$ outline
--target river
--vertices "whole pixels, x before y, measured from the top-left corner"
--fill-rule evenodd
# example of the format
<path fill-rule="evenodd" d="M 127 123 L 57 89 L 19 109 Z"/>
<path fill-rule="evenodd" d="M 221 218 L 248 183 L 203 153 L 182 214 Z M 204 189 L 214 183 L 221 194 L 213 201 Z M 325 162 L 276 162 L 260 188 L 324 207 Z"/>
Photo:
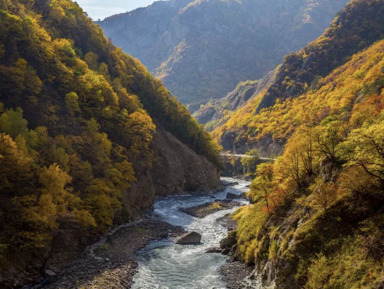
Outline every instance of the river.
<path fill-rule="evenodd" d="M 216 199 L 225 199 L 228 192 L 239 195 L 248 190 L 249 182 L 241 180 L 229 178 L 221 178 L 225 181 L 230 182 L 238 182 L 238 185 L 230 186 L 223 191 L 213 194 L 190 195 L 169 197 L 155 202 L 154 207 L 155 207 L 154 214 L 159 218 L 173 225 L 183 226 L 188 231 L 195 231 L 202 234 L 202 244 L 198 245 L 182 245 L 174 244 L 172 240 L 163 240 L 150 242 L 146 247 L 138 252 L 136 256 L 139 264 L 138 271 L 134 278 L 134 282 L 133 289 L 214 289 L 226 288 L 225 284 L 222 280 L 219 271 L 221 266 L 225 264 L 227 256 L 217 253 L 204 253 L 209 248 L 219 246 L 219 242 L 227 235 L 227 229 L 216 221 L 217 219 L 235 211 L 235 209 L 220 211 L 209 215 L 204 218 L 195 218 L 180 211 L 179 209 L 198 205 L 210 202 Z M 245 205 L 246 200 L 242 200 Z"/>

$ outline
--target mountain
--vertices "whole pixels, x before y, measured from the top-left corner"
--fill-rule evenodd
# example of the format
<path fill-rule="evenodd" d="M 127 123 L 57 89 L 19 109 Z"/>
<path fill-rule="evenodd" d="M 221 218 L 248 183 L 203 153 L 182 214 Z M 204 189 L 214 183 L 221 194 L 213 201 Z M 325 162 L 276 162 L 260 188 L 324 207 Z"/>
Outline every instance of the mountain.
<path fill-rule="evenodd" d="M 235 240 L 231 249 L 235 258 L 255 267 L 252 278 L 259 279 L 263 286 L 282 289 L 317 288 L 383 288 L 384 233 L 384 175 L 383 171 L 384 161 L 384 45 L 383 0 L 353 0 L 345 8 L 321 37 L 298 53 L 287 56 L 270 88 L 254 98 L 239 112 L 231 125 L 242 132 L 238 137 L 243 139 L 247 138 L 250 145 L 262 140 L 279 140 L 283 145 L 281 155 L 272 161 L 259 165 L 248 195 L 252 203 L 235 212 L 238 229 L 230 233 L 229 240 Z M 309 59 L 306 66 L 297 64 L 296 59 Z M 238 130 L 233 130 L 234 137 Z"/>
<path fill-rule="evenodd" d="M 247 104 L 249 100 L 250 100 L 257 96 L 271 85 L 275 79 L 276 71 L 272 71 L 260 80 L 249 80 L 238 84 L 235 89 L 222 98 L 214 100 L 210 100 L 207 104 L 201 106 L 198 110 L 193 113 L 198 122 L 205 125 L 206 129 L 210 131 L 224 124 L 238 110 Z"/>
<path fill-rule="evenodd" d="M 342 10 L 322 36 L 317 39 L 298 52 L 287 55 L 282 63 L 277 69 L 274 81 L 260 93 L 251 98 L 242 108 L 237 111 L 226 121 L 217 121 L 218 123 L 225 122 L 213 131 L 213 135 L 219 140 L 225 150 L 233 150 L 239 152 L 245 152 L 249 149 L 257 147 L 266 155 L 275 155 L 281 153 L 286 140 L 300 123 L 297 117 L 286 116 L 290 112 L 288 108 L 282 108 L 302 94 L 317 88 L 323 77 L 327 76 L 333 69 L 347 62 L 353 54 L 383 38 L 384 33 L 383 10 L 381 1 L 370 1 L 366 2 L 352 1 Z"/>
<path fill-rule="evenodd" d="M 0 6 L 0 288 L 10 288 L 31 281 L 51 260 L 60 261 L 108 230 L 111 226 L 136 219 L 146 210 L 151 209 L 156 196 L 188 191 L 214 189 L 219 183 L 219 150 L 217 145 L 190 114 L 187 109 L 173 98 L 161 82 L 153 78 L 140 62 L 115 47 L 103 34 L 100 28 L 88 18 L 77 4 L 69 0 L 1 1 Z"/>
<path fill-rule="evenodd" d="M 190 105 L 190 110 L 194 111 L 203 103 L 223 96 L 241 81 L 261 78 L 280 63 L 283 56 L 302 47 L 320 35 L 341 8 L 346 4 L 348 0 L 327 0 L 323 1 L 303 0 L 277 0 L 273 1 L 261 0 L 226 1 L 218 0 L 171 0 L 156 2 L 150 6 L 110 17 L 98 23 L 109 37 L 125 51 L 140 59 L 146 67 L 165 83 L 167 87 L 182 103 Z"/>

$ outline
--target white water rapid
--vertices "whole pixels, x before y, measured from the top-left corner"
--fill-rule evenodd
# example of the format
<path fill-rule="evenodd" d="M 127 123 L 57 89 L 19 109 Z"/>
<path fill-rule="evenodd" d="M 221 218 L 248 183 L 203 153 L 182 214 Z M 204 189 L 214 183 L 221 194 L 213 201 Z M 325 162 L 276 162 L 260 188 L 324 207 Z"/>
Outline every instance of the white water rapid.
<path fill-rule="evenodd" d="M 225 181 L 230 182 L 237 182 L 240 184 L 227 187 L 224 191 L 213 194 L 190 195 L 169 197 L 165 199 L 160 200 L 155 203 L 155 214 L 163 220 L 173 225 L 183 226 L 188 231 L 195 231 L 202 234 L 202 244 L 198 245 L 182 245 L 174 244 L 172 240 L 163 240 L 151 242 L 145 248 L 138 252 L 137 257 L 139 264 L 138 273 L 135 275 L 133 289 L 219 289 L 226 288 L 225 284 L 221 279 L 219 271 L 220 267 L 226 263 L 226 256 L 218 253 L 206 253 L 207 248 L 218 247 L 220 240 L 224 238 L 227 234 L 227 229 L 218 223 L 217 219 L 235 211 L 235 209 L 220 211 L 209 215 L 201 219 L 195 218 L 180 211 L 179 208 L 183 208 L 190 207 L 210 202 L 216 199 L 225 199 L 228 192 L 240 195 L 242 193 L 248 190 L 249 182 L 241 180 L 229 178 L 221 178 Z"/>

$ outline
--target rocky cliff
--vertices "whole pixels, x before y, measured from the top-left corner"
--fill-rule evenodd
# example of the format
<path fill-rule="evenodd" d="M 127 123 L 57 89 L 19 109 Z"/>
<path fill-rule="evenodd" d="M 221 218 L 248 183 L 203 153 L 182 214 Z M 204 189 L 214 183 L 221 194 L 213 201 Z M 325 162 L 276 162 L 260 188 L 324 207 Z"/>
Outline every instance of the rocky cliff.
<path fill-rule="evenodd" d="M 144 170 L 138 182 L 134 183 L 130 189 L 130 194 L 127 195 L 126 203 L 131 201 L 129 199 L 131 195 L 141 207 L 141 211 L 152 207 L 154 201 L 157 196 L 179 195 L 188 192 L 212 191 L 220 185 L 219 172 L 218 168 L 205 158 L 196 154 L 196 153 L 164 129 L 158 128 L 154 137 L 153 143 L 154 155 L 154 161 L 151 167 Z"/>

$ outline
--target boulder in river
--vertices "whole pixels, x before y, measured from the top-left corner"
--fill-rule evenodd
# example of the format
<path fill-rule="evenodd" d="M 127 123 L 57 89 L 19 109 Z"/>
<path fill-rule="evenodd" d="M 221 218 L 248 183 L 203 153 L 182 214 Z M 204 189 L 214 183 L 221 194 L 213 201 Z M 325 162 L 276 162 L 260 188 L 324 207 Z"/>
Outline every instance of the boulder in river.
<path fill-rule="evenodd" d="M 231 192 L 227 193 L 226 198 L 226 199 L 230 199 L 230 200 L 234 199 L 238 199 L 240 196 L 236 194 L 230 193 Z"/>
<path fill-rule="evenodd" d="M 196 232 L 190 232 L 181 236 L 174 241 L 176 242 L 174 243 L 183 245 L 192 244 L 200 244 L 201 240 L 201 234 L 200 234 Z"/>
<path fill-rule="evenodd" d="M 212 247 L 210 248 L 209 248 L 204 252 L 209 253 L 221 253 L 222 249 L 221 251 L 221 248 L 217 247 Z"/>

